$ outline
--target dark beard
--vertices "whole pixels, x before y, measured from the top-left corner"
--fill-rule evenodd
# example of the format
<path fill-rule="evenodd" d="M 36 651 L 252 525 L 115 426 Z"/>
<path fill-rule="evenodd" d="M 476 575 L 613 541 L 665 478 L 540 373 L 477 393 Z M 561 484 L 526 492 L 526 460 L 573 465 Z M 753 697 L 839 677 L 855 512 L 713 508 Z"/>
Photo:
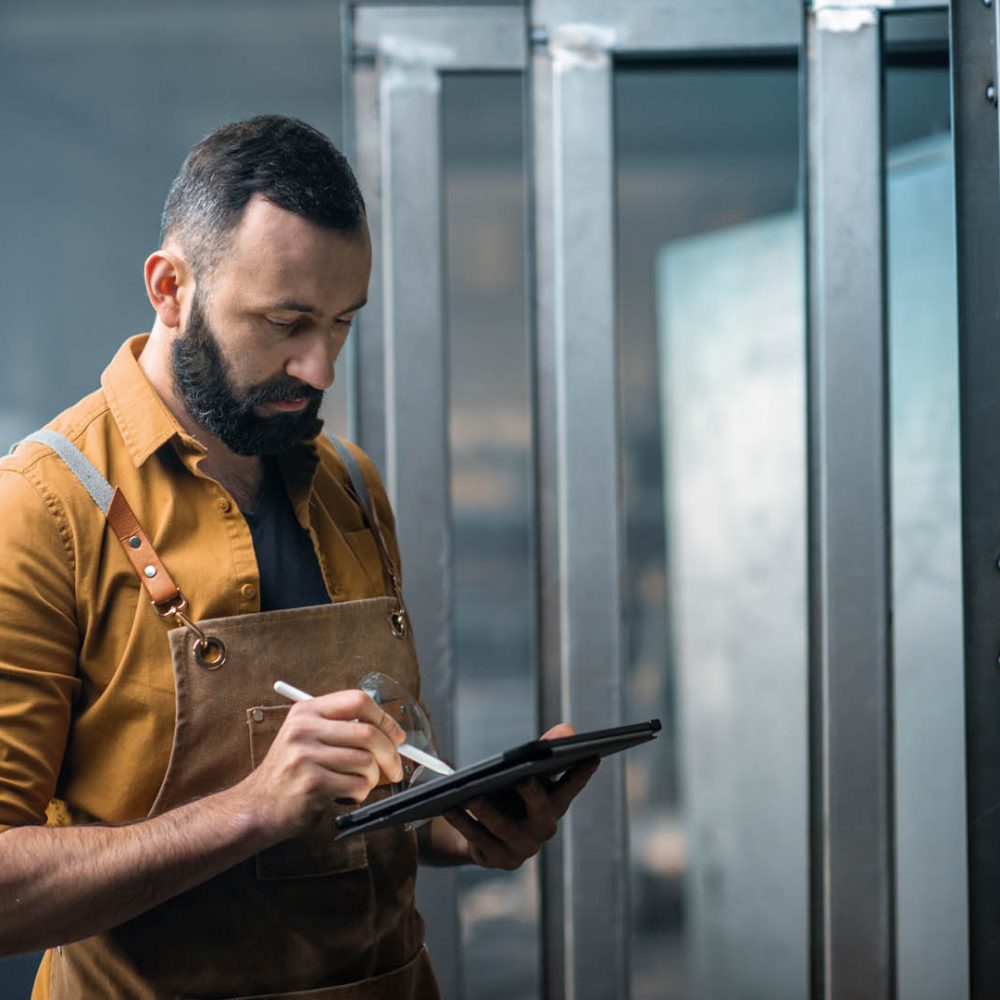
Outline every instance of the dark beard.
<path fill-rule="evenodd" d="M 209 326 L 196 293 L 185 331 L 172 344 L 172 360 L 174 384 L 194 420 L 226 445 L 234 453 L 245 456 L 272 456 L 286 453 L 302 442 L 316 437 L 323 426 L 317 416 L 324 393 L 291 377 L 280 377 L 253 387 L 244 394 L 237 394 L 213 332 Z M 267 402 L 296 399 L 305 397 L 309 400 L 301 412 L 261 417 L 253 409 Z"/>

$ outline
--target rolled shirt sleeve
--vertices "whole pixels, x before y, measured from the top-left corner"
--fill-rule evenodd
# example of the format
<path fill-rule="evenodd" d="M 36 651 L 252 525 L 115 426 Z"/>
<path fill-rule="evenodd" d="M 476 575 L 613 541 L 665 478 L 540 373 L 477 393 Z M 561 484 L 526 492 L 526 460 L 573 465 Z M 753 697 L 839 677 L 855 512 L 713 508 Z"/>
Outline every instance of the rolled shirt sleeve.
<path fill-rule="evenodd" d="M 80 638 L 76 617 L 74 554 L 72 541 L 58 502 L 41 480 L 30 481 L 22 472 L 0 468 L 0 833 L 13 826 L 45 823 L 46 807 L 54 794 L 67 741 L 73 704 L 81 685 L 77 672 Z"/>

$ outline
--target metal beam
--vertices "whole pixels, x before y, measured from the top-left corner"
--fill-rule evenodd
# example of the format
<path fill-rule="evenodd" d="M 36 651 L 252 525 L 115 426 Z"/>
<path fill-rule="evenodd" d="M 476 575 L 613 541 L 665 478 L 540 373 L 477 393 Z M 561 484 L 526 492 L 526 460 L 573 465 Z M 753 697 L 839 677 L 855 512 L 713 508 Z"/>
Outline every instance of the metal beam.
<path fill-rule="evenodd" d="M 1000 685 L 1000 574 L 997 561 L 1000 554 L 1000 343 L 1000 138 L 997 118 L 998 42 L 997 5 L 979 1 L 953 3 L 951 13 L 951 62 L 956 181 L 963 558 L 969 884 L 970 994 L 976 999 L 1000 996 Z"/>
<path fill-rule="evenodd" d="M 811 638 L 813 949 L 814 995 L 829 998 L 888 998 L 894 995 L 894 876 L 892 807 L 891 590 L 884 253 L 884 223 L 880 21 L 875 9 L 810 10 L 807 20 L 809 299 L 809 449 Z"/>
<path fill-rule="evenodd" d="M 507 6 L 460 8 L 400 6 L 362 6 L 357 9 L 355 21 L 355 46 L 362 51 L 368 49 L 389 57 L 408 62 L 418 61 L 435 68 L 438 72 L 449 71 L 524 70 L 526 63 L 524 19 L 521 10 Z"/>
<path fill-rule="evenodd" d="M 539 283 L 537 290 L 538 491 L 542 501 L 541 590 L 543 601 L 543 716 L 546 723 L 565 717 L 581 728 L 601 728 L 621 721 L 623 708 L 621 621 L 621 523 L 614 278 L 612 70 L 607 31 L 569 27 L 552 30 L 547 50 L 534 57 L 534 125 L 536 253 Z M 549 965 L 546 977 L 551 996 L 607 1000 L 628 997 L 627 847 L 624 773 L 621 758 L 610 758 L 563 823 L 559 881 L 546 871 L 546 929 L 557 936 L 556 948 L 562 963 L 561 976 Z"/>
<path fill-rule="evenodd" d="M 617 54 L 654 54 L 666 56 L 688 52 L 796 50 L 801 42 L 802 0 L 770 0 L 766 3 L 741 3 L 730 0 L 534 0 L 531 7 L 533 37 L 539 38 L 552 33 L 562 26 L 578 25 L 608 33 L 607 49 Z"/>

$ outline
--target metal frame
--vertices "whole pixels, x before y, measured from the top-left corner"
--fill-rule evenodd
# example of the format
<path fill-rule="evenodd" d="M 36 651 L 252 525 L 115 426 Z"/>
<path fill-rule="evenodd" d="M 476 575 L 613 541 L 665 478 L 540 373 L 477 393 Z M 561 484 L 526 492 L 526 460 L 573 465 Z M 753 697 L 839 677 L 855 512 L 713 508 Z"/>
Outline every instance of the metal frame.
<path fill-rule="evenodd" d="M 532 64 L 536 311 L 536 440 L 541 606 L 542 713 L 545 724 L 567 717 L 580 727 L 601 727 L 621 721 L 624 685 L 621 631 L 622 526 L 614 284 L 613 60 L 643 55 L 667 58 L 697 51 L 742 53 L 797 50 L 801 37 L 801 8 L 797 0 L 747 7 L 719 0 L 538 0 L 532 4 Z M 544 902 L 548 998 L 628 997 L 629 916 L 626 871 L 628 847 L 623 761 L 605 760 L 592 793 L 575 804 L 564 825 L 561 845 L 546 858 Z"/>
<path fill-rule="evenodd" d="M 811 655 L 813 779 L 813 989 L 815 996 L 892 996 L 895 989 L 891 643 L 880 29 L 882 13 L 942 9 L 941 1 L 785 0 L 753 7 L 724 0 L 537 0 L 531 5 L 536 439 L 542 716 L 545 724 L 567 717 L 582 727 L 614 724 L 622 713 L 621 573 L 622 551 L 614 286 L 613 68 L 616 59 L 797 50 L 805 16 L 808 104 Z M 439 142 L 438 101 L 442 70 L 524 69 L 523 14 L 515 8 L 359 8 L 355 10 L 354 43 L 358 163 L 378 252 L 358 358 L 360 440 L 384 466 L 397 511 L 432 709 L 446 746 L 451 737 L 448 496 Z M 985 979 L 986 936 L 1000 918 L 977 872 L 993 873 L 1000 774 L 984 757 L 1000 704 L 995 679 L 972 656 L 996 658 L 998 578 L 990 575 L 1000 546 L 993 524 L 1000 490 L 983 491 L 979 469 L 1000 467 L 985 419 L 1000 362 L 989 336 L 998 311 L 994 281 L 1000 256 L 973 256 L 971 237 L 964 243 L 963 332 L 963 450 L 969 615 L 970 795 L 970 833 L 974 967 L 979 956 L 979 996 L 996 992 L 997 979 Z M 622 762 L 606 761 L 593 794 L 577 803 L 547 854 L 543 875 L 546 993 L 550 998 L 628 996 L 627 832 Z M 987 138 L 976 103 L 977 59 L 988 58 L 996 80 L 995 14 L 979 4 L 955 5 L 956 135 L 973 150 L 959 184 L 959 213 L 995 238 L 998 145 L 994 109 Z M 448 874 L 426 909 L 441 933 L 436 960 L 446 995 L 458 995 L 456 887 Z M 993 26 L 988 55 L 973 26 L 985 15 Z"/>
<path fill-rule="evenodd" d="M 451 755 L 454 743 L 452 635 L 450 482 L 448 431 L 448 377 L 445 299 L 440 104 L 442 72 L 469 70 L 524 70 L 526 58 L 525 13 L 515 8 L 434 8 L 369 6 L 353 5 L 349 52 L 353 61 L 358 175 L 368 203 L 369 226 L 375 251 L 369 303 L 357 337 L 358 425 L 360 442 L 385 472 L 388 491 L 395 510 L 410 613 L 414 621 L 423 677 L 423 691 L 443 753 Z M 444 996 L 461 996 L 460 940 L 456 871 L 443 869 L 421 873 L 419 903 L 427 919 L 429 944 Z"/>
<path fill-rule="evenodd" d="M 1000 866 L 996 849 L 1000 839 L 1000 754 L 998 748 L 1000 709 L 1000 676 L 997 669 L 1000 644 L 1000 518 L 1000 450 L 998 392 L 1000 381 L 1000 342 L 997 337 L 1000 308 L 1000 145 L 996 101 L 1000 28 L 1000 9 L 981 1 L 954 3 L 951 9 L 953 126 L 955 147 L 959 313 L 959 340 L 966 702 L 966 750 L 968 812 L 970 995 L 978 999 L 1000 995 L 1000 962 L 996 944 L 1000 928 Z"/>
<path fill-rule="evenodd" d="M 810 458 L 809 462 L 813 804 L 813 991 L 817 996 L 888 997 L 894 996 L 894 835 L 892 813 L 892 672 L 887 357 L 884 275 L 884 183 L 881 99 L 881 27 L 876 7 L 817 5 L 807 16 L 808 157 Z"/>

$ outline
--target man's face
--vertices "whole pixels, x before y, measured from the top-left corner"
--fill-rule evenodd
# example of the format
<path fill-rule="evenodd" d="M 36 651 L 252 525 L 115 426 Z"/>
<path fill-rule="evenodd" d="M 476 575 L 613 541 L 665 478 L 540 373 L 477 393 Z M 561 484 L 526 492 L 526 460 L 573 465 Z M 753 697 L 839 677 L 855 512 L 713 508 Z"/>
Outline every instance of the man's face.
<path fill-rule="evenodd" d="M 205 286 L 196 288 L 183 329 L 172 345 L 173 376 L 177 390 L 193 419 L 239 455 L 278 455 L 317 435 L 322 425 L 317 416 L 325 390 L 333 384 L 335 362 L 345 342 L 353 318 L 366 299 L 371 260 L 367 230 L 352 236 L 325 230 L 256 196 L 248 205 L 223 257 Z"/>

